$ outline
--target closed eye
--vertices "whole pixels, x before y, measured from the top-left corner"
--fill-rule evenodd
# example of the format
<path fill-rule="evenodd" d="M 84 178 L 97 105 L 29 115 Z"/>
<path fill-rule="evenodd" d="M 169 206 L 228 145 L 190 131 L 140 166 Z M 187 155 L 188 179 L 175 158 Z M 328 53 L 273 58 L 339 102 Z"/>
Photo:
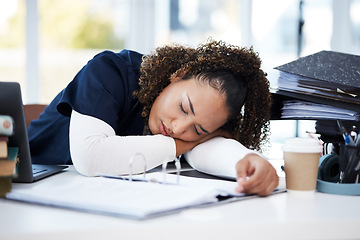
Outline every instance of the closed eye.
<path fill-rule="evenodd" d="M 194 126 L 194 130 L 196 134 L 200 136 L 201 134 L 197 129 L 195 125 Z"/>
<path fill-rule="evenodd" d="M 187 113 L 183 107 L 183 105 L 181 101 L 180 103 L 180 108 L 183 113 L 188 114 L 188 111 Z"/>
<path fill-rule="evenodd" d="M 181 110 L 184 114 L 188 115 L 188 112 L 186 111 L 185 110 L 182 103 L 181 101 L 179 105 Z M 196 134 L 200 136 L 201 134 L 198 130 L 195 125 L 193 127 Z"/>

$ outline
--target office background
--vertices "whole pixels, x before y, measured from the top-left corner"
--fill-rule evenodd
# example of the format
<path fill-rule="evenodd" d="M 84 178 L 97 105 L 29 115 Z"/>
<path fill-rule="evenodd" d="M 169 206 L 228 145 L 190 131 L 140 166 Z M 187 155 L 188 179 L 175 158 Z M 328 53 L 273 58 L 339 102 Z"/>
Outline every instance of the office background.
<path fill-rule="evenodd" d="M 263 60 L 263 69 L 266 71 L 300 57 L 324 50 L 331 50 L 355 54 L 360 54 L 360 0 L 183 0 L 13 0 L 0 0 L 0 81 L 15 81 L 21 83 L 24 103 L 49 103 L 56 94 L 68 84 L 83 65 L 97 53 L 106 49 L 118 51 L 124 48 L 132 49 L 146 54 L 156 47 L 171 43 L 178 43 L 196 47 L 198 43 L 204 43 L 209 37 L 242 46 L 253 46 Z M 271 125 L 273 142 L 298 134 L 303 135 L 307 131 L 312 131 L 313 122 L 305 121 L 299 122 L 287 121 L 285 129 L 284 123 L 278 124 L 275 120 Z"/>

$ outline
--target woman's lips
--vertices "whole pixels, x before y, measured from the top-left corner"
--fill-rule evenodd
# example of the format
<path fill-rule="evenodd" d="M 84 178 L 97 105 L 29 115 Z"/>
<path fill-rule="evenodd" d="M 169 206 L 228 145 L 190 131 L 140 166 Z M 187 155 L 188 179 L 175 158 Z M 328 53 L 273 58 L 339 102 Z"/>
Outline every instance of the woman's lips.
<path fill-rule="evenodd" d="M 166 136 L 170 136 L 170 134 L 168 128 L 164 125 L 162 121 L 161 122 L 160 127 L 160 131 L 162 135 Z"/>

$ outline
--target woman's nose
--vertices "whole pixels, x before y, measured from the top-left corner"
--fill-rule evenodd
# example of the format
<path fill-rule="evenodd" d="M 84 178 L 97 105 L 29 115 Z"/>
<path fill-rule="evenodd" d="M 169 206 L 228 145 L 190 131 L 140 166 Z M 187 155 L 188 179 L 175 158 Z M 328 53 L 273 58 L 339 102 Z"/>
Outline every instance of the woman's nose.
<path fill-rule="evenodd" d="M 176 135 L 182 134 L 183 133 L 191 126 L 191 122 L 187 119 L 183 118 L 179 119 L 177 119 L 172 121 L 172 132 Z"/>

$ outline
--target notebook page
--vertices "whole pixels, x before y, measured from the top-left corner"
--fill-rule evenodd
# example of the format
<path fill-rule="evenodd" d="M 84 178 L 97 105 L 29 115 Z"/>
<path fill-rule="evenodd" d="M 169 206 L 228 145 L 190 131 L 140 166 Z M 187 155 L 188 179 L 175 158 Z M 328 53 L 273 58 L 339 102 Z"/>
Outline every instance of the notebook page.
<path fill-rule="evenodd" d="M 145 217 L 196 205 L 216 202 L 216 193 L 213 187 L 181 185 L 161 184 L 142 182 L 133 182 L 115 179 L 96 177 L 84 177 L 79 175 L 68 182 L 56 186 L 44 184 L 37 184 L 30 187 L 14 184 L 12 191 L 5 196 L 10 199 L 61 207 L 86 211 L 125 216 L 135 218 L 145 218 Z"/>

